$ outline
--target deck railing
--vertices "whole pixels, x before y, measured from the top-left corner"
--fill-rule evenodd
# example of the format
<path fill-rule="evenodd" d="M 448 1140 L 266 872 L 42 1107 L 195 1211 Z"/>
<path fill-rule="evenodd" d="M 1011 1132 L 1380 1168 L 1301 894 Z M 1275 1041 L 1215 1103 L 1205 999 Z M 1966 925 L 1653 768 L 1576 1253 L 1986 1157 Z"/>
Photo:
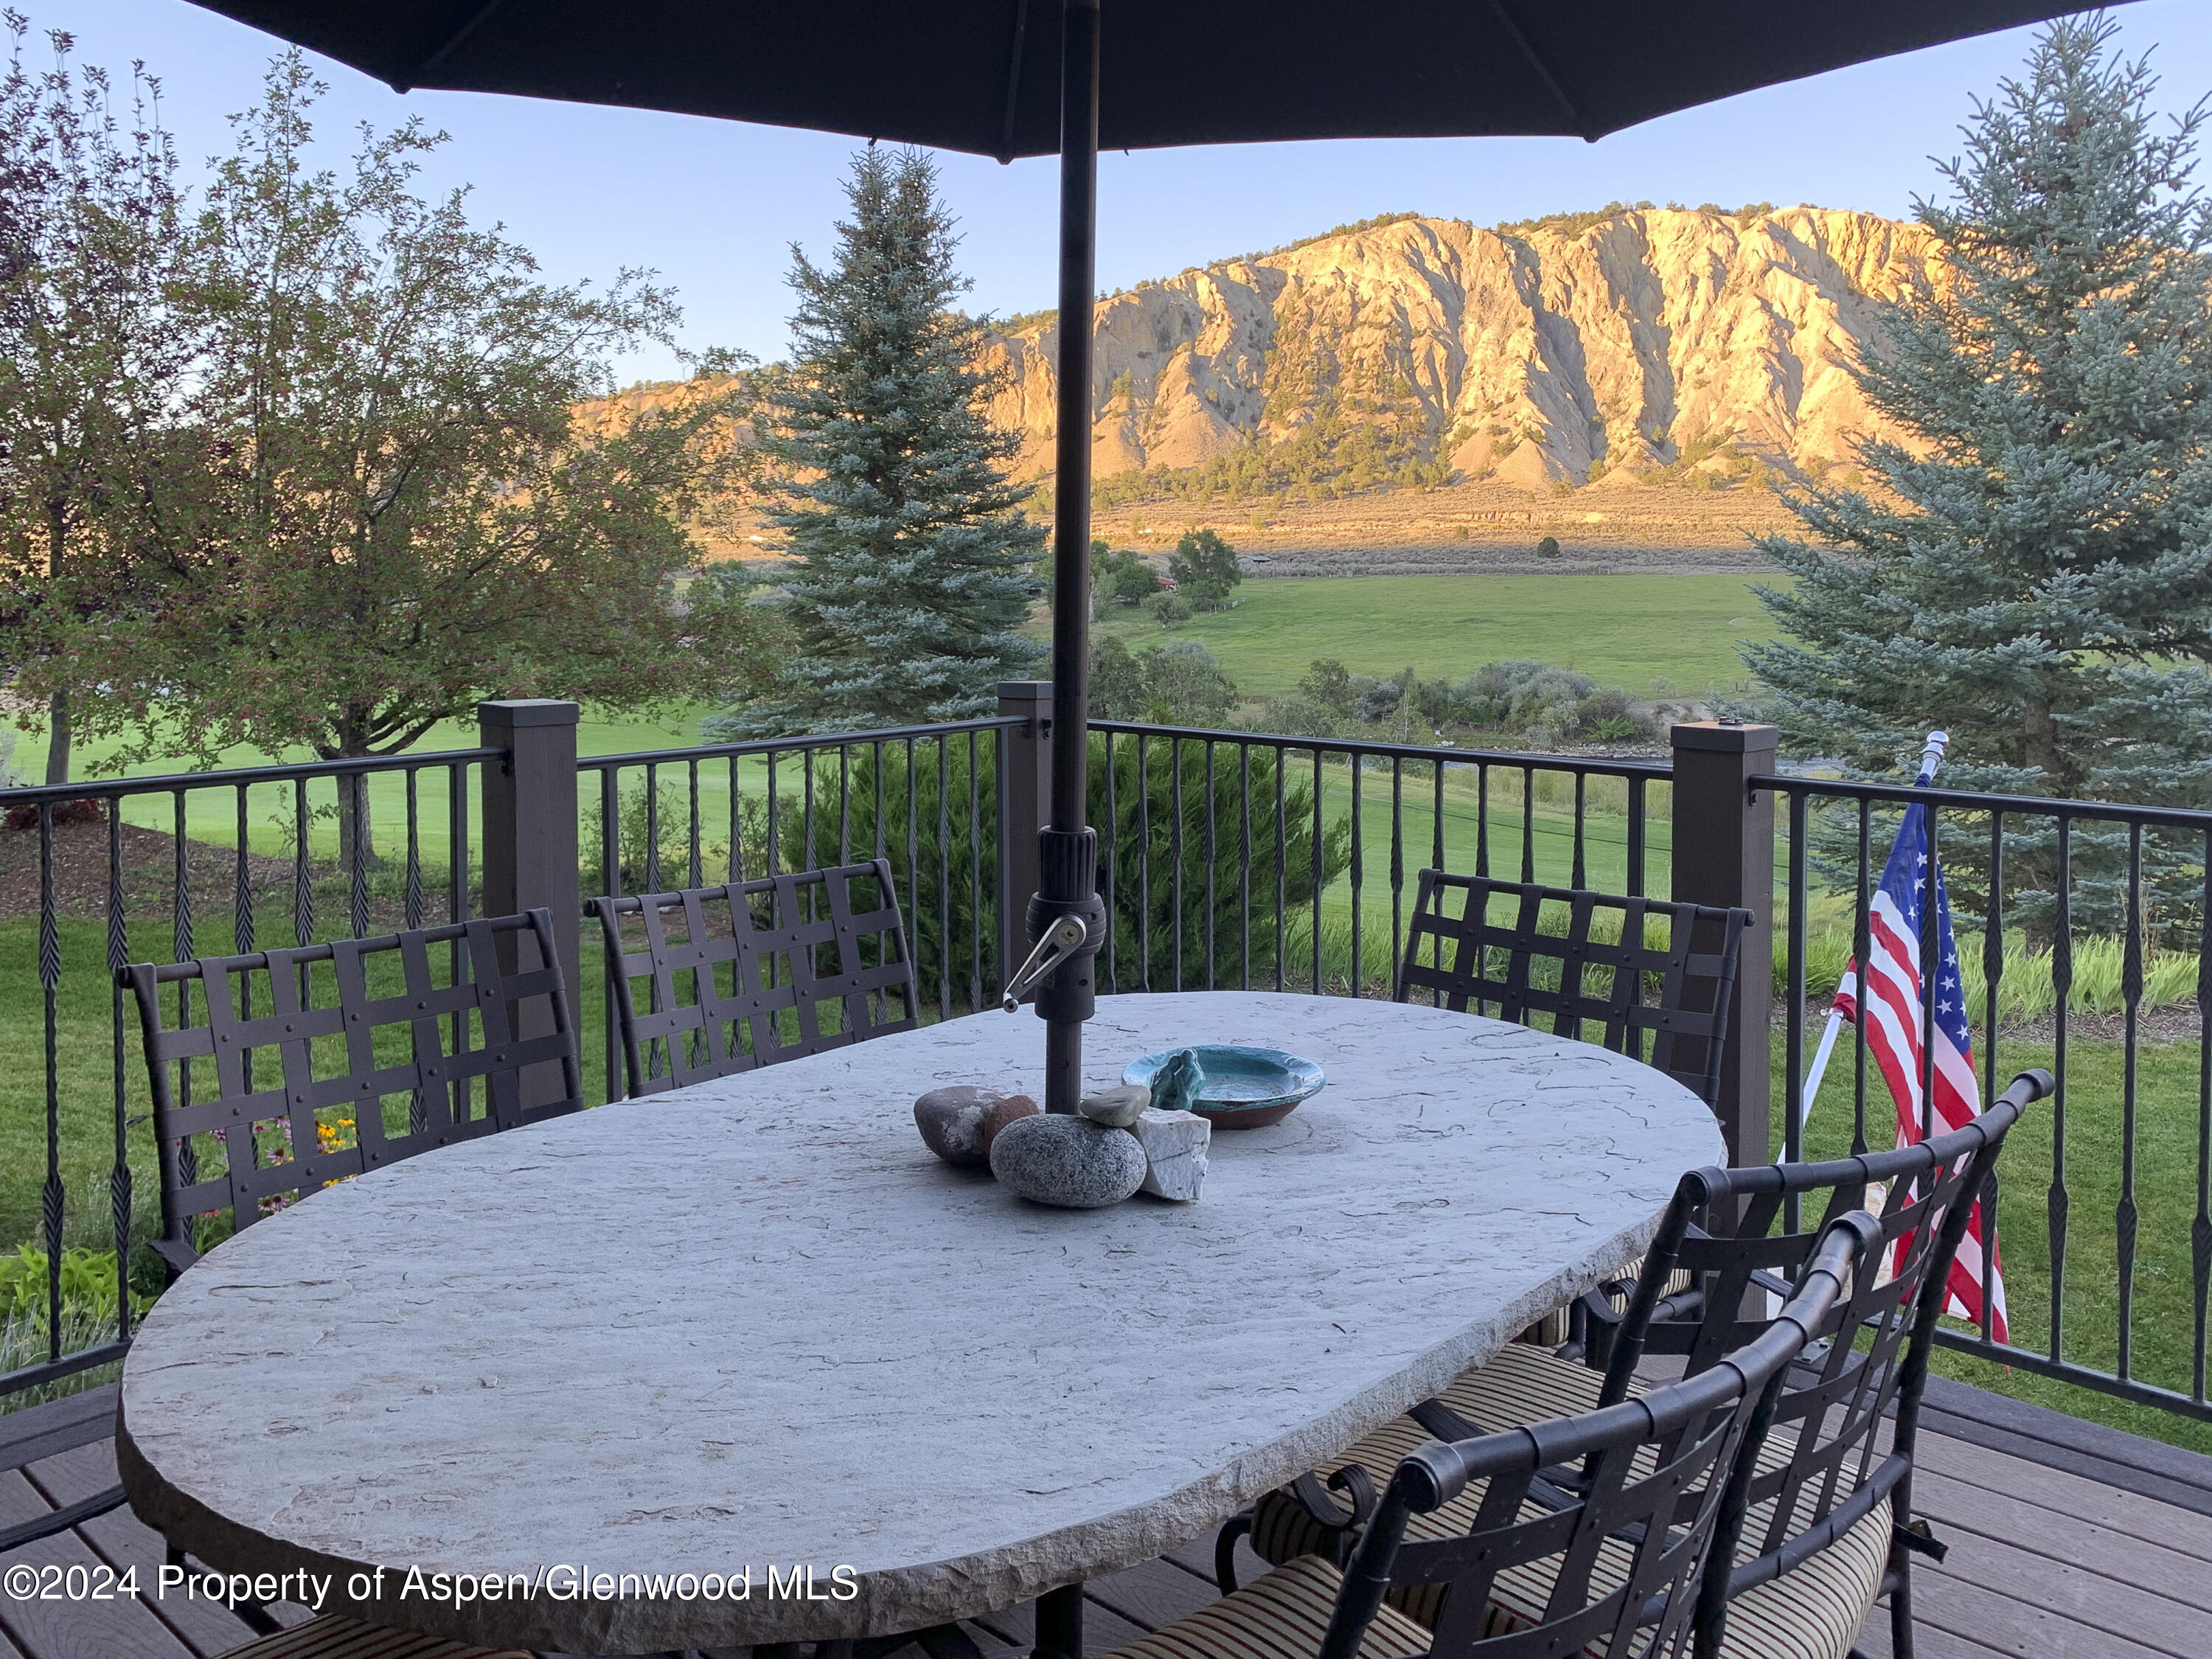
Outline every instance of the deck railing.
<path fill-rule="evenodd" d="M 1384 996 L 1406 940 L 1412 878 L 1421 866 L 1752 908 L 1718 1115 L 1733 1158 L 1829 1154 L 1888 1140 L 1892 1109 L 1860 1036 L 1844 1043 L 1809 1120 L 1796 1109 L 1818 1004 L 1852 948 L 1864 959 L 1864 903 L 1905 799 L 1931 801 L 1966 952 L 1983 964 L 1978 1059 L 1989 1091 L 2020 1065 L 2052 1064 L 2062 1083 L 2047 1117 L 2014 1137 L 2002 1211 L 2013 1330 L 1946 1330 L 1952 1348 L 2181 1414 L 2206 1419 L 2206 1313 L 2212 1274 L 2212 1071 L 2203 1037 L 2212 970 L 2203 928 L 2212 814 L 1862 786 L 1779 773 L 1769 728 L 1680 726 L 1668 761 L 1560 757 L 1099 721 L 1091 736 L 1091 809 L 1111 925 L 1098 967 L 1103 992 L 1248 988 Z M 578 758 L 573 704 L 486 704 L 482 747 L 460 751 L 1 791 L 18 878 L 35 863 L 38 920 L 0 918 L 13 984 L 0 1002 L 0 1051 L 38 1060 L 0 1081 L 2 1249 L 26 1237 L 46 1251 L 43 1284 L 15 1295 L 0 1407 L 82 1383 L 128 1346 L 132 1252 L 152 1231 L 152 1158 L 142 1068 L 111 974 L 122 961 L 248 950 L 551 905 L 600 1097 L 622 1089 L 611 986 L 598 945 L 575 926 L 580 897 L 708 884 L 881 855 L 891 863 L 929 1018 L 985 1009 L 1015 960 L 1048 790 L 1048 688 L 1005 686 L 998 717 L 965 722 Z M 2199 994 L 2183 1044 L 2145 1042 L 2146 986 L 2186 946 Z M 2094 948 L 2121 957 L 2118 1012 L 2083 1047 L 2074 963 Z M 113 1299 L 65 1293 L 62 1246 L 113 1249 Z M 2045 981 L 2046 1029 L 2020 1032 L 2018 988 L 2025 962 Z M 87 799 L 104 803 L 100 828 L 67 823 Z M 2088 1249 L 2080 1206 L 2110 1204 Z"/>

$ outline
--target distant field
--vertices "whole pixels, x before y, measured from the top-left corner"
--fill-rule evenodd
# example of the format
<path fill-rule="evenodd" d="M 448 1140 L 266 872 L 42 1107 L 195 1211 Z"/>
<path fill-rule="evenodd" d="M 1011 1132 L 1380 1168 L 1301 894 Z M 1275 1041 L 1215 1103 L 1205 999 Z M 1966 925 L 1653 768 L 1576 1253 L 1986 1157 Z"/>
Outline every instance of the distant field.
<path fill-rule="evenodd" d="M 1745 678 L 1735 642 L 1774 632 L 1750 588 L 1755 578 L 1725 574 L 1624 573 L 1555 575 L 1474 574 L 1248 580 L 1239 586 L 1235 610 L 1200 617 L 1168 635 L 1136 609 L 1117 609 L 1101 626 L 1133 647 L 1171 636 L 1201 640 L 1245 695 L 1261 697 L 1290 690 L 1314 658 L 1336 657 L 1355 672 L 1389 674 L 1411 665 L 1421 677 L 1461 677 L 1485 661 L 1518 657 L 1556 661 L 1646 696 L 1661 678 L 1687 697 L 1739 684 Z"/>

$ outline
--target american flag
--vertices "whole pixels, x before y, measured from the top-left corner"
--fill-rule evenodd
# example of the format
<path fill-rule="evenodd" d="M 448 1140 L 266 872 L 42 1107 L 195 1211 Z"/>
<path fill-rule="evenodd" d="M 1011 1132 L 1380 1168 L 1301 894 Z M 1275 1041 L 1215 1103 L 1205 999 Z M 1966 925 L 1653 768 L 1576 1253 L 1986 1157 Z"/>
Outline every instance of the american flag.
<path fill-rule="evenodd" d="M 1897 1146 L 1917 1144 L 1930 1127 L 1929 1103 L 1923 1099 L 1921 942 L 1923 894 L 1932 889 L 1936 911 L 1936 937 L 1940 954 L 1935 998 L 1932 1132 L 1939 1134 L 1966 1125 L 1980 1110 L 1963 984 L 1942 873 L 1929 860 L 1927 805 L 1909 806 L 1869 908 L 1869 1009 L 1864 1028 L 1867 1042 L 1897 1106 Z M 1984 1221 L 1978 1198 L 1949 1273 L 1946 1312 L 1979 1324 L 1982 1313 Z M 1998 1343 L 2008 1340 L 2000 1259 L 1991 1255 L 1989 1334 Z M 1859 1021 L 1859 972 L 1854 959 L 1839 983 L 1833 1007 L 1845 1020 Z M 1932 769 L 1918 777 L 1920 787 L 1931 782 Z"/>

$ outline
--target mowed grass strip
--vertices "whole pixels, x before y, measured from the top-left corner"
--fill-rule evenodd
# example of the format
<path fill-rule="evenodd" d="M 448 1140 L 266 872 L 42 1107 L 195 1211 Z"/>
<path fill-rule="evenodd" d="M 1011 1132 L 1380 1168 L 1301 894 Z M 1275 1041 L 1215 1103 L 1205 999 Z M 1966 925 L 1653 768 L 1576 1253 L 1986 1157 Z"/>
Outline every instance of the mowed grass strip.
<path fill-rule="evenodd" d="M 1550 575 L 1490 574 L 1246 580 L 1237 587 L 1234 610 L 1202 615 L 1169 632 L 1137 608 L 1112 606 L 1096 631 L 1123 639 L 1132 649 L 1176 637 L 1201 641 L 1246 697 L 1265 697 L 1291 690 L 1312 659 L 1336 658 L 1353 672 L 1388 676 L 1410 665 L 1419 677 L 1459 678 L 1488 660 L 1531 659 L 1559 663 L 1647 697 L 1662 680 L 1688 698 L 1742 684 L 1747 673 L 1735 649 L 1740 640 L 1769 638 L 1773 631 L 1751 587 L 1757 578 L 1727 574 L 1624 573 Z M 1050 624 L 1042 616 L 1031 627 L 1042 638 Z"/>

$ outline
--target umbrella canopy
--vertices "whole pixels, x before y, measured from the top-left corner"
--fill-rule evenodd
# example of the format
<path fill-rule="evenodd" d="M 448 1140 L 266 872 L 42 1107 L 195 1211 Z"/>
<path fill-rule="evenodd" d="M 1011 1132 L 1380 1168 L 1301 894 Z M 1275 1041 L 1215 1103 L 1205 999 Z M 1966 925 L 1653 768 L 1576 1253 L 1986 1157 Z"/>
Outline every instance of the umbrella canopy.
<path fill-rule="evenodd" d="M 1105 932 L 1085 798 L 1091 328 L 1097 151 L 1110 149 L 1321 138 L 1507 135 L 1600 136 L 1677 109 L 1858 62 L 2078 10 L 2039 0 L 198 0 L 198 3 L 350 64 L 397 88 L 483 91 L 646 108 L 819 130 L 1012 159 L 1055 152 L 1061 155 L 1050 825 L 1042 832 L 1028 933 L 1038 947 L 1008 989 L 1037 987 L 1036 1012 L 1046 1020 L 1046 1109 L 1073 1112 L 1081 1088 L 1083 1024 L 1095 1007 L 1091 967 Z M 1072 1656 L 1081 1644 L 1040 1614 L 1041 1650 Z"/>
<path fill-rule="evenodd" d="M 1098 140 L 1106 149 L 1316 138 L 1509 135 L 1601 136 L 1650 118 L 1746 90 L 2081 9 L 2030 0 L 1104 0 Z M 398 88 L 477 90 L 646 108 L 840 132 L 1012 159 L 1059 151 L 1062 9 L 1057 0 L 810 0 L 800 5 L 709 0 L 201 0 L 201 3 L 350 64 Z"/>

